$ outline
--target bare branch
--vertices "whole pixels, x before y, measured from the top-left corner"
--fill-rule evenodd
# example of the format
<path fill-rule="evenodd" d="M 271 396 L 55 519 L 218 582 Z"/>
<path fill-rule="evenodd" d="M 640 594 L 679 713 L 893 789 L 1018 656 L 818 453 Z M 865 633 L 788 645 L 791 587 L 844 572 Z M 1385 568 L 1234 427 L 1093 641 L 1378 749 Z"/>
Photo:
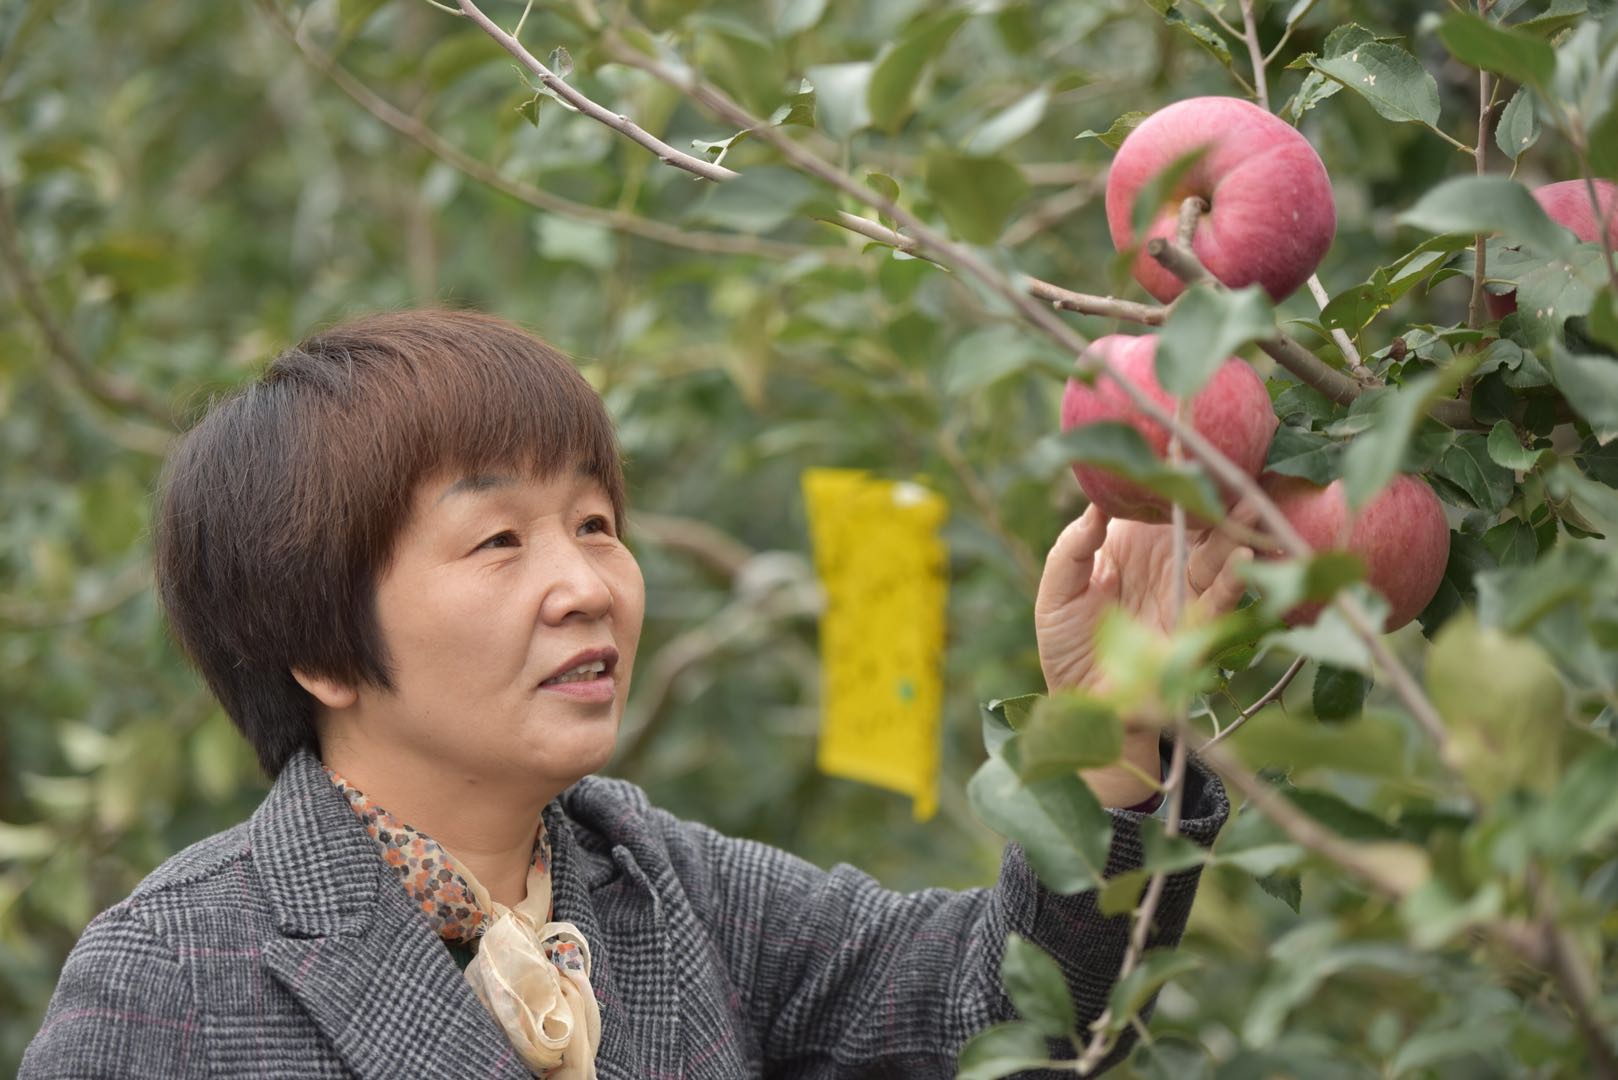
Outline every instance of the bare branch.
<path fill-rule="evenodd" d="M 834 258 L 841 255 L 837 248 L 798 245 L 741 235 L 684 230 L 628 212 L 608 210 L 569 200 L 538 187 L 510 178 L 451 144 L 425 124 L 386 101 L 298 31 L 292 29 L 268 0 L 260 0 L 260 6 L 281 32 L 294 44 L 314 69 L 327 76 L 342 91 L 373 116 L 463 174 L 528 206 L 574 220 L 584 221 L 670 246 L 710 253 L 784 258 L 811 252 Z"/>
<path fill-rule="evenodd" d="M 1001 245 L 1010 248 L 1017 247 L 1089 204 L 1100 190 L 1104 190 L 1104 183 L 1092 182 L 1088 184 L 1074 184 L 1037 203 L 1026 213 L 1011 222 L 1002 234 Z"/>
<path fill-rule="evenodd" d="M 585 115 L 616 131 L 652 152 L 660 161 L 708 180 L 717 181 L 732 179 L 740 175 L 734 171 L 690 155 L 671 146 L 642 129 L 628 117 L 605 108 L 583 94 L 549 69 L 528 51 L 521 43 L 486 16 L 473 0 L 458 0 L 461 11 L 538 78 L 544 87 Z"/>
<path fill-rule="evenodd" d="M 1301 847 L 1325 858 L 1392 899 L 1400 899 L 1409 891 L 1410 883 L 1367 854 L 1364 845 L 1347 839 L 1323 826 L 1255 774 L 1226 748 L 1211 740 L 1198 746 L 1197 755 Z"/>
<path fill-rule="evenodd" d="M 1241 711 L 1231 723 L 1211 738 L 1207 745 L 1216 744 L 1231 735 L 1255 715 L 1272 702 L 1279 699 L 1308 661 L 1307 657 L 1300 656 L 1296 658 L 1276 683 L 1251 705 Z"/>
<path fill-rule="evenodd" d="M 673 515 L 636 511 L 629 522 L 632 531 L 646 537 L 652 543 L 693 556 L 727 579 L 734 578 L 757 552 L 716 527 L 700 520 Z"/>
<path fill-rule="evenodd" d="M 110 408 L 133 411 L 167 426 L 172 424 L 171 412 L 159 401 L 151 397 L 139 386 L 98 369 L 82 354 L 65 329 L 56 319 L 26 258 L 8 192 L 0 185 L 0 260 L 11 277 L 21 304 L 35 323 L 51 355 L 71 373 L 76 383 L 93 399 Z"/>
<path fill-rule="evenodd" d="M 145 591 L 151 584 L 150 566 L 144 558 L 136 560 L 118 572 L 97 593 L 65 609 L 57 609 L 43 602 L 0 597 L 0 624 L 12 630 L 37 630 L 52 629 L 87 621 L 112 612 Z"/>
<path fill-rule="evenodd" d="M 1486 235 L 1480 233 L 1475 236 L 1475 263 L 1473 275 L 1473 286 L 1469 307 L 1469 325 L 1475 328 L 1488 321 L 1485 284 L 1486 270 Z M 1479 81 L 1478 133 L 1475 148 L 1475 163 L 1477 176 L 1483 176 L 1487 169 L 1487 138 L 1491 101 L 1491 76 L 1489 70 L 1480 68 L 1478 73 Z M 1487 19 L 1491 0 L 1477 0 L 1479 18 Z"/>
<path fill-rule="evenodd" d="M 1264 56 L 1263 61 L 1267 65 L 1274 61 L 1290 38 L 1295 28 L 1313 8 L 1315 0 L 1310 0 L 1309 4 L 1295 18 L 1288 22 L 1282 35 L 1273 48 Z"/>
<path fill-rule="evenodd" d="M 1028 278 L 1028 292 L 1034 297 L 1048 301 L 1058 308 L 1082 314 L 1114 318 L 1143 325 L 1157 326 L 1163 323 L 1169 310 L 1166 306 L 1152 305 L 1106 297 L 1077 293 L 1036 278 Z"/>
<path fill-rule="evenodd" d="M 1374 373 L 1364 365 L 1361 355 L 1346 331 L 1338 327 L 1334 327 L 1329 331 L 1353 374 L 1364 382 L 1371 384 L 1379 382 Z M 1330 298 L 1317 274 L 1311 274 L 1307 282 L 1307 286 L 1319 310 L 1324 311 L 1329 302 Z"/>
<path fill-rule="evenodd" d="M 1271 110 L 1268 96 L 1266 67 L 1267 61 L 1259 44 L 1252 0 L 1239 0 L 1243 21 L 1243 37 L 1247 45 L 1253 72 L 1253 81 L 1256 102 L 1267 111 Z"/>

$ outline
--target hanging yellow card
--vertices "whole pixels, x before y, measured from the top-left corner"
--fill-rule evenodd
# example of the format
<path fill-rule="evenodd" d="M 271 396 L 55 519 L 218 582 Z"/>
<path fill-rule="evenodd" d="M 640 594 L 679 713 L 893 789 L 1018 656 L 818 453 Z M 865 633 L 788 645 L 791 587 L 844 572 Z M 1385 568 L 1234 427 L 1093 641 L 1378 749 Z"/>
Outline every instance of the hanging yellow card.
<path fill-rule="evenodd" d="M 915 819 L 927 820 L 936 810 L 947 589 L 946 549 L 937 533 L 949 514 L 945 500 L 918 484 L 877 479 L 859 470 L 811 469 L 802 475 L 816 572 L 826 598 L 820 624 L 823 693 L 822 723 L 816 762 L 823 771 L 911 795 Z"/>

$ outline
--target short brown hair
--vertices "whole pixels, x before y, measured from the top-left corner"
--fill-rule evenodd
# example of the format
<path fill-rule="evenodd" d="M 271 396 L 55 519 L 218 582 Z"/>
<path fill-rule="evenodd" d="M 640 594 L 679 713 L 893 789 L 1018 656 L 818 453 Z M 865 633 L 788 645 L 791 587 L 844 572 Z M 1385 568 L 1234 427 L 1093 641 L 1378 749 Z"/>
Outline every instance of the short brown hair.
<path fill-rule="evenodd" d="M 154 526 L 157 588 L 175 636 L 273 778 L 299 746 L 315 746 L 314 700 L 293 678 L 291 669 L 391 690 L 389 659 L 376 619 L 375 595 L 420 481 L 442 470 L 477 472 L 503 467 L 545 477 L 573 467 L 601 482 L 623 529 L 624 487 L 620 457 L 610 418 L 600 397 L 563 354 L 511 323 L 483 314 L 449 311 L 404 311 L 363 317 L 316 334 L 271 362 L 261 377 L 215 403 L 177 445 L 164 469 Z"/>

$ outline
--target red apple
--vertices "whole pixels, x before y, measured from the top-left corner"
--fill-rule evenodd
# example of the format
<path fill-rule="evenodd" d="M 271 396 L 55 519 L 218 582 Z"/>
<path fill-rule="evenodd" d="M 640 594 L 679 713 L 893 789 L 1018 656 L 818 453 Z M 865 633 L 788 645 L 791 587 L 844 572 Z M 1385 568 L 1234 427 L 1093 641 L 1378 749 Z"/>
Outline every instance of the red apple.
<path fill-rule="evenodd" d="M 1166 303 L 1182 292 L 1183 284 L 1143 251 L 1147 239 L 1174 236 L 1180 203 L 1189 196 L 1200 196 L 1208 205 L 1193 236 L 1193 251 L 1216 279 L 1233 288 L 1258 283 L 1278 302 L 1310 277 L 1331 245 L 1336 223 L 1332 187 L 1320 157 L 1304 137 L 1269 111 L 1237 98 L 1212 96 L 1183 100 L 1159 110 L 1134 129 L 1119 148 L 1109 173 L 1105 203 L 1113 243 L 1121 251 L 1139 243 L 1142 249 L 1133 266 L 1134 277 L 1157 299 Z M 1135 237 L 1130 223 L 1137 195 L 1162 170 L 1200 147 L 1206 151 L 1175 189 L 1142 238 Z"/>
<path fill-rule="evenodd" d="M 1235 357 L 1226 360 L 1215 374 L 1191 400 L 1191 425 L 1231 460 L 1255 477 L 1262 468 L 1278 421 L 1263 381 L 1248 364 Z M 1138 429 L 1159 459 L 1167 459 L 1169 431 L 1142 414 L 1112 379 L 1101 377 L 1091 386 L 1072 378 L 1066 385 L 1061 412 L 1062 430 L 1102 421 L 1122 421 Z M 1170 519 L 1169 500 L 1101 468 L 1075 464 L 1073 470 L 1087 497 L 1112 517 L 1160 523 Z M 1109 335 L 1096 340 L 1090 348 L 1114 374 L 1145 391 L 1164 411 L 1173 411 L 1173 399 L 1155 379 L 1155 360 L 1157 336 Z"/>
<path fill-rule="evenodd" d="M 1618 184 L 1605 180 L 1593 181 L 1602 214 L 1597 214 L 1584 179 L 1545 184 L 1531 193 L 1552 220 L 1570 229 L 1581 243 L 1596 242 L 1600 231 L 1600 217 L 1607 217 L 1609 242 L 1618 247 Z M 1486 302 L 1492 318 L 1499 319 L 1517 310 L 1515 290 L 1502 294 L 1486 293 Z"/>
<path fill-rule="evenodd" d="M 1350 515 L 1341 479 L 1323 487 L 1301 478 L 1265 473 L 1259 481 L 1300 536 L 1316 551 L 1345 550 L 1359 556 L 1366 566 L 1368 584 L 1388 601 L 1390 609 L 1382 629 L 1389 633 L 1413 620 L 1432 599 L 1441 583 L 1449 554 L 1450 533 L 1440 501 L 1429 485 L 1413 475 L 1400 475 L 1356 514 Z M 1298 605 L 1284 617 L 1289 626 L 1312 623 L 1323 609 L 1320 603 Z"/>

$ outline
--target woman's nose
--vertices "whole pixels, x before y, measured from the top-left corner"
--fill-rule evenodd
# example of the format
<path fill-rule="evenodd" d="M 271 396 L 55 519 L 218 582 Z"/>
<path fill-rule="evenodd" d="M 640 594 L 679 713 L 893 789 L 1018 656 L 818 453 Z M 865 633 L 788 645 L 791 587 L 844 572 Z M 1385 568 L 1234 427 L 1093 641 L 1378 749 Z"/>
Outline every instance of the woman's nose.
<path fill-rule="evenodd" d="M 589 554 L 569 545 L 560 545 L 551 559 L 546 559 L 542 614 L 547 622 L 558 623 L 570 617 L 602 618 L 612 609 L 613 593 L 605 571 L 594 562 Z"/>

